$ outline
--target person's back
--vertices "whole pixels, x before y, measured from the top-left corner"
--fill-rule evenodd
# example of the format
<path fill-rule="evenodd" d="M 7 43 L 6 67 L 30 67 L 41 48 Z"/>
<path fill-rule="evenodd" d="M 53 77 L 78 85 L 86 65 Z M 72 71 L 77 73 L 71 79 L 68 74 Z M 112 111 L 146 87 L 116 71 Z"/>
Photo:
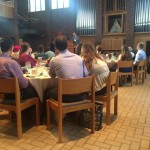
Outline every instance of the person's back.
<path fill-rule="evenodd" d="M 132 56 L 130 52 L 128 47 L 125 45 L 123 45 L 122 48 L 122 53 L 123 53 L 120 60 L 123 61 L 131 61 L 132 60 Z M 132 70 L 132 68 L 130 67 L 128 68 L 119 68 L 119 71 L 122 72 L 131 72 Z"/>
<path fill-rule="evenodd" d="M 145 60 L 146 58 L 146 54 L 144 50 L 143 51 L 144 45 L 144 43 L 143 42 L 139 42 L 137 45 L 137 50 L 138 50 L 136 54 L 134 63 L 135 65 L 141 60 Z"/>
<path fill-rule="evenodd" d="M 7 38 L 6 38 L 2 40 L 0 46 L 1 44 L 2 54 L 0 56 L 0 77 L 5 78 L 17 77 L 18 79 L 19 84 L 21 92 L 21 98 L 22 100 L 25 99 L 37 96 L 37 94 L 34 89 L 29 83 L 28 85 L 28 81 L 24 78 L 23 73 L 20 66 L 15 60 L 11 59 L 10 55 L 13 49 L 14 45 L 13 41 L 11 39 Z M 15 95 L 10 93 L 5 95 L 5 98 L 9 98 L 10 100 L 14 100 Z"/>
<path fill-rule="evenodd" d="M 64 36 L 62 36 L 57 37 L 55 42 L 56 47 L 59 51 L 59 53 L 56 57 L 51 60 L 50 65 L 50 72 L 49 72 L 51 77 L 55 77 L 68 78 L 82 78 L 84 73 L 87 76 L 88 73 L 87 72 L 86 67 L 85 67 L 81 58 L 81 57 L 75 54 L 68 51 L 67 48 L 67 41 Z"/>
<path fill-rule="evenodd" d="M 46 54 L 48 59 L 51 60 L 53 56 L 54 57 L 55 57 L 55 53 L 53 51 L 52 52 L 48 46 L 46 49 L 45 55 Z"/>
<path fill-rule="evenodd" d="M 89 42 L 87 42 L 83 43 L 83 44 L 81 52 L 81 56 L 82 56 L 88 70 L 90 75 L 94 74 L 95 76 L 95 92 L 101 95 L 101 94 L 105 94 L 106 90 L 106 83 L 109 73 L 109 69 L 106 62 L 105 61 L 101 56 L 102 55 L 99 55 L 95 49 L 94 45 L 93 44 Z"/>
<path fill-rule="evenodd" d="M 82 58 L 77 55 L 68 51 L 67 48 L 67 41 L 66 37 L 61 35 L 62 36 L 57 36 L 55 40 L 55 44 L 56 48 L 58 51 L 58 55 L 51 60 L 50 63 L 50 68 L 49 73 L 52 78 L 55 78 L 56 76 L 60 78 L 74 79 L 75 78 L 81 78 L 88 75 L 87 69 L 83 63 Z M 64 95 L 62 99 L 64 103 L 65 102 L 70 102 L 83 100 L 83 99 L 85 95 L 84 93 L 79 93 L 81 94 L 71 95 Z M 55 99 L 57 99 L 57 89 L 51 89 L 51 93 L 47 94 L 47 97 L 51 96 L 52 97 Z"/>

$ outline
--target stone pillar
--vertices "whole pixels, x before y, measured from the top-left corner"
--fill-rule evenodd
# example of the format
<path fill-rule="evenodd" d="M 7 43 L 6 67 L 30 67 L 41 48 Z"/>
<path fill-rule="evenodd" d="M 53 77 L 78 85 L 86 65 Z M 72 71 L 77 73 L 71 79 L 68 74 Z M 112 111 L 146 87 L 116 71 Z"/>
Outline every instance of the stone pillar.
<path fill-rule="evenodd" d="M 14 0 L 14 32 L 15 44 L 19 44 L 19 37 L 18 24 L 17 11 L 17 0 Z"/>
<path fill-rule="evenodd" d="M 101 42 L 103 31 L 102 33 L 103 19 L 103 14 L 102 16 L 103 10 L 103 4 L 102 0 L 97 0 L 96 3 L 96 34 L 95 39 L 96 43 L 94 44 L 100 43 L 100 40 Z"/>
<path fill-rule="evenodd" d="M 45 35 L 45 46 L 50 46 L 52 36 L 51 38 L 52 34 L 51 36 L 51 15 L 50 8 L 51 10 L 51 5 L 50 1 L 45 1 L 46 9 L 46 14 L 45 12 L 46 17 L 45 18 L 47 19 L 45 23 L 45 28 L 46 26 L 45 32 L 46 30 Z"/>
<path fill-rule="evenodd" d="M 127 8 L 126 21 L 125 28 L 126 38 L 126 42 L 127 46 L 129 46 L 133 47 L 134 45 L 134 19 L 135 5 L 135 0 L 127 0 Z"/>

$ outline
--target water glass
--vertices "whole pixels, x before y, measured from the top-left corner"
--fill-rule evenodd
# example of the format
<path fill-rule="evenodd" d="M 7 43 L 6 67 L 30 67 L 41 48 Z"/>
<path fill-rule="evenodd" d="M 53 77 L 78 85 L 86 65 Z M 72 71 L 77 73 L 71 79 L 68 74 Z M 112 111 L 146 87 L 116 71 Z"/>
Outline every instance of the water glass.
<path fill-rule="evenodd" d="M 26 61 L 25 64 L 26 69 L 29 70 L 31 69 L 31 62 L 30 61 Z"/>

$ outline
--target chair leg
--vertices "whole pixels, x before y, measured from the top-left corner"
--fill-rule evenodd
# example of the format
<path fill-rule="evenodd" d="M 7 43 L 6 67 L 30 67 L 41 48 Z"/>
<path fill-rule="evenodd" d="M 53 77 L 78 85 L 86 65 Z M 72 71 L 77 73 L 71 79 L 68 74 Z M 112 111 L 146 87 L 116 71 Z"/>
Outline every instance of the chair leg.
<path fill-rule="evenodd" d="M 37 99 L 36 102 L 36 125 L 39 126 L 40 122 L 39 107 L 39 99 Z"/>
<path fill-rule="evenodd" d="M 116 95 L 116 97 L 114 99 L 114 115 L 118 115 L 118 95 Z"/>
<path fill-rule="evenodd" d="M 145 80 L 147 77 L 147 70 L 145 68 Z"/>
<path fill-rule="evenodd" d="M 139 76 L 138 72 L 136 75 L 136 86 L 138 84 Z"/>
<path fill-rule="evenodd" d="M 143 72 L 142 77 L 142 83 L 144 83 L 145 76 L 145 72 Z"/>
<path fill-rule="evenodd" d="M 106 107 L 106 125 L 110 125 L 110 102 L 111 101 L 107 102 Z"/>
<path fill-rule="evenodd" d="M 9 112 L 9 117 L 10 121 L 13 121 L 14 119 L 14 112 L 10 111 Z"/>
<path fill-rule="evenodd" d="M 95 131 L 95 107 L 91 108 L 91 133 L 93 134 Z"/>
<path fill-rule="evenodd" d="M 47 99 L 46 104 L 47 116 L 47 129 L 50 130 L 50 110 L 49 101 Z"/>
<path fill-rule="evenodd" d="M 21 111 L 17 111 L 16 113 L 17 117 L 17 132 L 19 140 L 21 137 L 22 139 L 22 122 Z"/>
<path fill-rule="evenodd" d="M 131 75 L 131 86 L 133 86 L 133 75 Z"/>
<path fill-rule="evenodd" d="M 58 110 L 58 142 L 61 143 L 62 141 L 62 110 Z"/>

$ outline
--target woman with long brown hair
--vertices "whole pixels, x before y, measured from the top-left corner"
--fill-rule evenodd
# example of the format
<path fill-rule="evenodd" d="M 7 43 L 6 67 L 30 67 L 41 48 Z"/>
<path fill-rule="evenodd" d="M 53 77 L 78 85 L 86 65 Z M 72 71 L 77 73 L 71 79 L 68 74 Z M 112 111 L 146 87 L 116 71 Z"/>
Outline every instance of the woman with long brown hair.
<path fill-rule="evenodd" d="M 83 44 L 83 45 L 81 49 L 81 56 L 83 59 L 88 70 L 90 75 L 93 74 L 95 74 L 95 87 L 96 95 L 101 95 L 106 93 L 106 88 L 105 88 L 106 86 L 107 78 L 109 74 L 109 69 L 105 61 L 102 57 L 102 56 L 97 53 L 93 44 L 88 42 L 84 43 Z"/>

